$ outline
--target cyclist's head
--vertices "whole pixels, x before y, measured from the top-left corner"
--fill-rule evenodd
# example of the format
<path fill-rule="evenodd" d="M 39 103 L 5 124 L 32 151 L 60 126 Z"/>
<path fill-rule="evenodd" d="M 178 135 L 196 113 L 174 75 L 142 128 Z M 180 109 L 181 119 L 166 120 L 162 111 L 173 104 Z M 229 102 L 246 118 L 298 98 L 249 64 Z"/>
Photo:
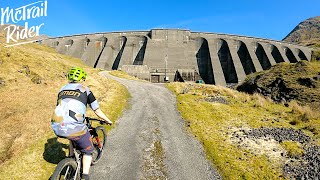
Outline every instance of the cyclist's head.
<path fill-rule="evenodd" d="M 67 76 L 70 83 L 71 82 L 78 82 L 82 80 L 85 80 L 87 76 L 87 74 L 82 68 L 76 67 L 74 67 L 70 69 Z"/>

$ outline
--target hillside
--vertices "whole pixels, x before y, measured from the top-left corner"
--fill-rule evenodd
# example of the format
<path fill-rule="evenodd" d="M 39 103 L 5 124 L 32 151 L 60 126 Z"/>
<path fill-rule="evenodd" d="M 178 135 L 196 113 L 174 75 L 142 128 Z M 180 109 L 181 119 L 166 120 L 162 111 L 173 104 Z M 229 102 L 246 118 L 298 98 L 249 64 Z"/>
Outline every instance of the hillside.
<path fill-rule="evenodd" d="M 291 108 L 291 111 L 282 110 L 280 114 L 279 121 L 285 119 L 286 123 L 290 124 L 289 127 L 301 130 L 306 134 L 310 133 L 312 134 L 311 138 L 318 142 L 319 146 L 320 134 L 320 61 L 314 61 L 310 62 L 306 61 L 301 61 L 297 63 L 281 63 L 274 66 L 270 69 L 265 71 L 252 74 L 248 76 L 244 82 L 237 87 L 237 90 L 251 94 L 259 94 L 270 100 L 277 103 L 281 106 Z M 299 178 L 303 177 L 307 179 L 310 178 L 312 179 L 316 177 L 310 177 L 309 174 L 315 171 L 311 170 L 306 170 L 309 168 L 300 166 L 302 162 L 307 164 L 307 160 L 303 158 L 304 160 L 296 162 L 296 159 L 300 159 L 295 157 L 293 162 L 300 164 L 299 167 L 303 171 L 297 170 L 294 174 L 295 174 L 294 178 Z M 316 164 L 320 164 L 320 150 L 318 145 L 317 147 L 316 154 L 310 156 L 305 153 L 307 153 L 306 144 L 299 142 L 301 143 L 300 147 L 304 146 L 301 157 L 304 157 L 308 159 L 314 159 Z M 289 164 L 282 168 L 284 172 L 289 169 L 292 169 Z M 316 168 L 315 172 L 320 172 L 319 166 L 315 166 Z M 285 123 L 279 127 L 283 128 L 288 126 Z M 307 176 L 302 175 L 298 173 L 305 173 Z M 265 115 L 269 118 L 266 111 Z M 274 110 L 270 111 L 275 114 Z M 279 140 L 280 144 L 283 140 Z M 301 137 L 306 135 L 301 134 Z M 277 138 L 282 137 L 277 135 Z M 296 142 L 296 140 L 292 140 L 291 141 Z"/>
<path fill-rule="evenodd" d="M 251 94 L 255 93 L 259 93 L 277 102 L 287 103 L 293 100 L 297 101 L 302 105 L 307 105 L 316 110 L 320 111 L 319 106 L 320 108 L 320 61 L 311 62 L 305 61 L 301 61 L 295 64 L 289 63 L 281 63 L 274 66 L 271 69 L 249 75 L 244 82 L 237 87 L 237 90 Z"/>
<path fill-rule="evenodd" d="M 300 23 L 282 40 L 290 43 L 294 43 L 306 46 L 313 48 L 313 50 L 312 59 L 316 60 L 320 60 L 320 16 L 310 18 Z"/>
<path fill-rule="evenodd" d="M 284 41 L 294 43 L 296 43 L 309 46 L 314 44 L 318 42 L 320 42 L 320 16 L 315 17 L 311 18 L 310 18 L 300 23 L 282 40 Z"/>
<path fill-rule="evenodd" d="M 280 103 L 275 103 L 269 98 L 265 98 L 259 94 L 250 95 L 227 88 L 209 85 L 178 83 L 171 83 L 167 86 L 177 95 L 177 106 L 185 122 L 187 129 L 191 131 L 204 146 L 208 158 L 217 168 L 224 179 L 316 179 L 320 170 L 315 164 L 320 164 L 320 112 L 300 105 L 294 101 L 290 102 L 286 106 Z"/>
<path fill-rule="evenodd" d="M 100 76 L 98 70 L 86 66 L 78 59 L 66 56 L 56 53 L 54 49 L 36 44 L 28 44 L 6 48 L 0 43 L 0 113 L 2 117 L 0 121 L 0 134 L 1 138 L 0 151 L 0 179 L 48 179 L 51 173 L 59 160 L 65 156 L 66 147 L 65 142 L 55 138 L 50 127 L 50 119 L 56 103 L 56 97 L 59 90 L 66 82 L 66 72 L 73 66 L 79 66 L 84 68 L 88 72 L 88 77 L 85 83 L 93 91 L 100 102 L 102 110 L 106 112 L 107 116 L 114 121 L 118 118 L 126 104 L 128 97 L 128 93 L 125 87 L 114 81 Z M 92 112 L 87 115 L 93 116 Z"/>

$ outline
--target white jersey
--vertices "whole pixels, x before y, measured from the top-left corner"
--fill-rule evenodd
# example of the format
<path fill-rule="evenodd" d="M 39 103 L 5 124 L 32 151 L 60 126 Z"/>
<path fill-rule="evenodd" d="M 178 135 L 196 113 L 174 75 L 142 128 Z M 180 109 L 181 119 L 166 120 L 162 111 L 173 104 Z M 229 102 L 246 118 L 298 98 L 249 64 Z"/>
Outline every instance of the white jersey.
<path fill-rule="evenodd" d="M 82 135 L 87 131 L 87 127 L 84 121 L 86 113 L 87 104 L 89 104 L 92 110 L 95 110 L 99 108 L 99 104 L 91 91 L 86 87 L 79 83 L 70 83 L 61 88 L 58 95 L 57 105 L 54 112 L 51 125 L 54 131 L 57 136 L 66 137 Z"/>

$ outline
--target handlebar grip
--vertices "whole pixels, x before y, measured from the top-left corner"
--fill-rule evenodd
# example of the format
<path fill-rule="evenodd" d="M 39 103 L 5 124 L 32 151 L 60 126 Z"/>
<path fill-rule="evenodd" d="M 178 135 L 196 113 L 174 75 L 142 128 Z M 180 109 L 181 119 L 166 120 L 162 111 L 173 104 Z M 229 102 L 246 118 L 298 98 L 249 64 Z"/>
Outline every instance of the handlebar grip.
<path fill-rule="evenodd" d="M 85 117 L 86 120 L 89 124 L 89 121 L 98 121 L 101 125 L 108 124 L 108 123 L 102 120 L 94 118 L 89 117 Z"/>
<path fill-rule="evenodd" d="M 89 117 L 85 117 L 85 119 L 89 120 L 100 121 L 99 119 Z"/>
<path fill-rule="evenodd" d="M 107 124 L 107 122 L 99 120 L 99 123 L 102 125 Z"/>

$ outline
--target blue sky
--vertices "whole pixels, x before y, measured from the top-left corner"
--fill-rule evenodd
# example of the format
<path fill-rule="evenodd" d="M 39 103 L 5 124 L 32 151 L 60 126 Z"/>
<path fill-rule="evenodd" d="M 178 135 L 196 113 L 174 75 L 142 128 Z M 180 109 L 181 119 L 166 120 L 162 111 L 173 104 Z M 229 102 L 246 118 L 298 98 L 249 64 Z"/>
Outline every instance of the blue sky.
<path fill-rule="evenodd" d="M 283 39 L 297 24 L 308 18 L 316 16 L 320 16 L 320 1 L 318 0 L 249 0 L 210 0 L 186 0 L 182 1 L 166 0 L 156 1 L 148 0 L 135 0 L 129 1 L 121 0 L 106 0 L 102 1 L 94 0 L 87 1 L 73 0 L 48 0 L 48 16 L 28 21 L 30 25 L 46 24 L 40 30 L 42 34 L 46 34 L 50 36 L 60 36 L 86 33 L 137 30 L 149 30 L 153 28 L 173 28 L 188 29 L 192 31 L 199 31 L 242 35 L 272 39 L 279 40 Z M 3 8 L 7 7 L 16 8 L 39 0 L 0 0 L 0 7 Z"/>

